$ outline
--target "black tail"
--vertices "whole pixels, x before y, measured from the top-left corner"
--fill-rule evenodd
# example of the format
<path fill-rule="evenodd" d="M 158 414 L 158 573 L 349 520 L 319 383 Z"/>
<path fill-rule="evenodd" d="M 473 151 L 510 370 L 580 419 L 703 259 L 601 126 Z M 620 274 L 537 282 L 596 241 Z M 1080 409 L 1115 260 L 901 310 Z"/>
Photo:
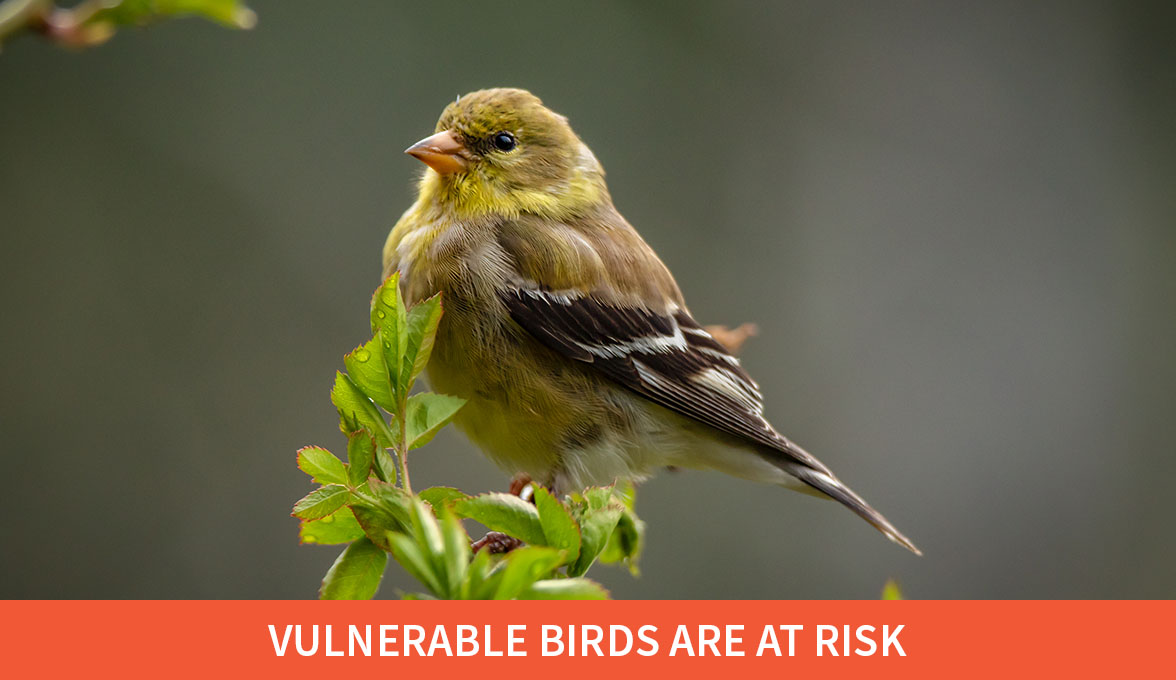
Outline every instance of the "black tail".
<path fill-rule="evenodd" d="M 833 475 L 792 461 L 788 461 L 781 466 L 789 474 L 797 478 L 823 494 L 843 504 L 880 531 L 892 541 L 921 556 L 922 552 L 904 535 L 899 531 L 880 513 L 874 509 L 863 499 Z"/>

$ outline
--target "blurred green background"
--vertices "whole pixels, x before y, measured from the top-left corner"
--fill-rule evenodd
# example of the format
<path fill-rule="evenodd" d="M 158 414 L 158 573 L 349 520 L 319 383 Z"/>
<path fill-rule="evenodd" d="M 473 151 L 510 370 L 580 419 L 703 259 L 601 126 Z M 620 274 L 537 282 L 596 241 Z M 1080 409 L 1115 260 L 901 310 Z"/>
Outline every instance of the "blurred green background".
<path fill-rule="evenodd" d="M 311 598 L 338 548 L 300 546 L 289 506 L 312 487 L 294 465 L 295 448 L 312 442 L 343 450 L 328 392 L 343 354 L 366 338 L 368 298 L 380 279 L 380 249 L 389 227 L 410 202 L 420 165 L 400 151 L 431 131 L 441 109 L 459 93 L 500 84 L 530 88 L 570 121 L 606 166 L 615 203 L 675 271 L 696 316 L 705 323 L 757 322 L 762 330 L 743 355 L 767 396 L 767 414 L 782 431 L 818 455 L 916 541 L 928 556 L 915 559 L 836 504 L 712 474 L 666 473 L 642 486 L 638 509 L 650 525 L 642 579 L 600 566 L 592 573 L 623 598 L 874 598 L 892 575 L 912 598 L 1176 598 L 1176 513 L 1171 502 L 1176 466 L 1176 16 L 1171 3 L 559 2 L 489 3 L 255 1 L 257 29 L 239 33 L 193 19 L 122 31 L 107 45 L 77 54 L 26 36 L 0 53 L 1 443 L 5 478 L 0 500 L 0 596 L 59 598 Z M 508 480 L 451 429 L 412 460 L 415 484 L 503 490 Z M 392 566 L 382 596 L 410 582 Z"/>

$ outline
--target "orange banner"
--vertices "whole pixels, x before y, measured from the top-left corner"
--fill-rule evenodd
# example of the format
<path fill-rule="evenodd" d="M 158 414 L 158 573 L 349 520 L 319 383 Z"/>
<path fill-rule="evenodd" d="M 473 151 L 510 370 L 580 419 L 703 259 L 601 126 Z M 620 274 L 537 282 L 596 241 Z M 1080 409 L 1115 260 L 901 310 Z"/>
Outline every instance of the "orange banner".
<path fill-rule="evenodd" d="M 1173 675 L 1170 641 L 1176 631 L 1174 602 L 1066 601 L 832 601 L 373 602 L 239 601 L 6 601 L 0 623 L 6 675 L 20 677 L 89 676 L 106 669 L 127 677 L 241 677 L 321 678 L 325 672 L 351 671 L 457 673 L 478 677 L 625 678 L 672 672 L 674 678 L 723 678 L 716 673 L 820 673 L 822 677 L 874 678 L 1031 676 L 1124 677 L 1137 673 Z"/>

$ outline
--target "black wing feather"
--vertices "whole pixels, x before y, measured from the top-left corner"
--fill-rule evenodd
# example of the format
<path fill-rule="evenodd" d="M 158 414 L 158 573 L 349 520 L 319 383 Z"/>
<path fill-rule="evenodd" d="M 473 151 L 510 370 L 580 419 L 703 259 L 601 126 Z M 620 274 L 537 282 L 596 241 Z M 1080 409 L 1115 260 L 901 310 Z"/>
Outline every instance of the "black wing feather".
<path fill-rule="evenodd" d="M 514 290 L 503 293 L 502 299 L 515 322 L 548 347 L 572 359 L 588 363 L 615 382 L 657 404 L 726 433 L 754 442 L 784 455 L 792 461 L 823 472 L 829 471 L 823 464 L 776 432 L 761 415 L 762 407 L 756 385 L 734 357 L 683 310 L 663 315 L 644 309 L 610 305 L 593 298 L 561 296 L 538 291 Z M 742 399 L 710 386 L 700 377 L 713 368 L 747 393 Z M 649 340 L 676 340 L 650 347 Z"/>
<path fill-rule="evenodd" d="M 759 444 L 757 452 L 792 476 L 850 508 L 892 540 L 920 555 L 918 548 L 877 511 L 835 477 L 823 463 L 776 432 L 762 416 L 762 405 L 757 386 L 732 355 L 682 309 L 662 315 L 649 310 L 605 304 L 591 297 L 557 294 L 536 290 L 515 290 L 502 293 L 502 300 L 515 322 L 546 346 L 574 360 L 588 363 L 613 381 L 659 405 L 728 434 Z M 718 371 L 719 381 L 705 379 L 711 369 Z"/>

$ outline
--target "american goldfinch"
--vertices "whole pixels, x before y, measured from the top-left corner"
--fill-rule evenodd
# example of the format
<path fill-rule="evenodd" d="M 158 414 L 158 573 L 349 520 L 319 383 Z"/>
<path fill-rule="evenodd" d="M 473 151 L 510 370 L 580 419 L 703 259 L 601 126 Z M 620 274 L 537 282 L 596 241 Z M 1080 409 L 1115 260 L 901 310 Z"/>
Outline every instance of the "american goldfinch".
<path fill-rule="evenodd" d="M 468 400 L 454 421 L 495 463 L 512 473 L 524 472 L 547 487 L 565 492 L 621 480 L 639 480 L 666 466 L 709 469 L 837 499 L 898 544 L 918 553 L 916 546 L 813 456 L 774 430 L 764 417 L 761 391 L 734 356 L 692 317 L 670 271 L 613 205 L 601 164 L 562 117 L 526 90 L 484 89 L 460 97 L 444 109 L 433 134 L 405 151 L 426 164 L 417 199 L 391 231 L 382 254 L 385 277 L 399 269 L 404 296 L 413 303 L 441 291 L 444 311 L 426 376 L 433 389 Z"/>

